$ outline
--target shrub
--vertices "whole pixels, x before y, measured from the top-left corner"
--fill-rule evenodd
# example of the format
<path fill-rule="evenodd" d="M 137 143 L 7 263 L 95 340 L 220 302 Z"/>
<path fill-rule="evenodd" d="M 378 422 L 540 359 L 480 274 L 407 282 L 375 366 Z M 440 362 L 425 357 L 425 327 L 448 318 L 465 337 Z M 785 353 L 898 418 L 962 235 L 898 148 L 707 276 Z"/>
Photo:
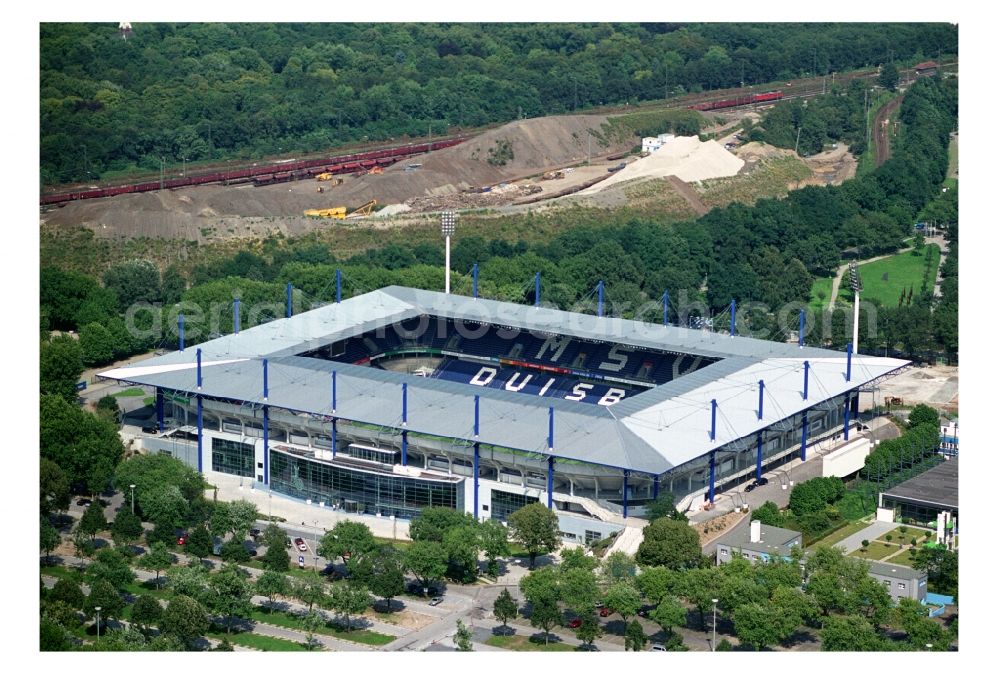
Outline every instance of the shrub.
<path fill-rule="evenodd" d="M 917 546 L 917 539 L 916 537 L 912 537 L 910 541 L 911 546 Z"/>
<path fill-rule="evenodd" d="M 716 644 L 716 651 L 733 651 L 733 645 L 726 639 L 724 638 Z"/>
<path fill-rule="evenodd" d="M 866 539 L 863 539 L 861 545 L 862 543 L 862 549 L 865 550 L 869 547 L 870 543 L 870 541 Z"/>
<path fill-rule="evenodd" d="M 893 539 L 893 538 L 892 534 L 887 534 L 885 537 L 885 538 L 887 542 L 891 542 Z"/>

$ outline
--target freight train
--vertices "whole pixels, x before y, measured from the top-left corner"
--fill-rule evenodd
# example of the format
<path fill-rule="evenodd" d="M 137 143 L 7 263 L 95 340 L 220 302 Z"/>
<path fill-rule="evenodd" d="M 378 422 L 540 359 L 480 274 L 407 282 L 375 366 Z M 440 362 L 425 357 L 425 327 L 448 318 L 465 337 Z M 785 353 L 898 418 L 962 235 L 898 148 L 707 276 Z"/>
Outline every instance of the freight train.
<path fill-rule="evenodd" d="M 266 185 L 315 176 L 324 172 L 336 174 L 367 170 L 376 166 L 387 166 L 401 159 L 453 146 L 465 141 L 468 137 L 456 137 L 436 141 L 395 147 L 347 155 L 294 161 L 192 175 L 163 181 L 150 181 L 141 183 L 89 189 L 41 196 L 40 205 L 57 205 L 71 201 L 159 190 L 162 186 L 169 189 L 213 183 L 221 183 L 227 185 L 252 182 L 256 185 Z"/>
<path fill-rule="evenodd" d="M 774 91 L 765 93 L 741 95 L 735 98 L 704 102 L 688 106 L 689 109 L 701 111 L 707 111 L 760 103 L 765 103 L 781 100 L 784 96 L 783 92 L 779 91 Z"/>

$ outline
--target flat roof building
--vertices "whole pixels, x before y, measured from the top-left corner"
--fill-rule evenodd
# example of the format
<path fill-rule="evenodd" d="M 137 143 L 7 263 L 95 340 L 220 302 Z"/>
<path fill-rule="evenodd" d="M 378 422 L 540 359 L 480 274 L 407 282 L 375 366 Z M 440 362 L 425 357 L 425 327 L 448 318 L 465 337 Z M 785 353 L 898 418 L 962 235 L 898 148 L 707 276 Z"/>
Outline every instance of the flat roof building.
<path fill-rule="evenodd" d="M 716 543 L 716 560 L 717 566 L 741 555 L 751 561 L 766 561 L 773 557 L 785 558 L 790 556 L 792 547 L 802 545 L 802 537 L 800 532 L 788 529 L 763 524 L 755 519 L 748 527 L 738 529 L 720 538 Z"/>
<path fill-rule="evenodd" d="M 940 512 L 950 512 L 957 533 L 958 508 L 958 458 L 947 460 L 885 492 L 880 493 L 879 507 L 895 510 L 895 520 L 909 520 L 926 525 L 937 521 Z"/>

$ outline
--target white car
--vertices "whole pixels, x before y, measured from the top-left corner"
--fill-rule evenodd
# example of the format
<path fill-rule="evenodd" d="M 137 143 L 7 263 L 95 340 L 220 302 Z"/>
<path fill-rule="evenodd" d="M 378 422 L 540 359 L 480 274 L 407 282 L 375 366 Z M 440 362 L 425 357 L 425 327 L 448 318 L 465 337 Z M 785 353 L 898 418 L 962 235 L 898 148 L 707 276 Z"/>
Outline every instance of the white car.
<path fill-rule="evenodd" d="M 303 551 L 304 552 L 308 550 L 308 548 L 303 538 L 295 538 L 294 543 L 299 551 Z"/>

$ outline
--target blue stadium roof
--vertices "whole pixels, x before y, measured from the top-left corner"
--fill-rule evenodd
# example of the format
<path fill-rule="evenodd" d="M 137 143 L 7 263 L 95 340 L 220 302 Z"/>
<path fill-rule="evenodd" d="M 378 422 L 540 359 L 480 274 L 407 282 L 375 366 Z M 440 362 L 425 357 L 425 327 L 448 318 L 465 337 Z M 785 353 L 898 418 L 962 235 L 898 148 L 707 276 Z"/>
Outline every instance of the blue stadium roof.
<path fill-rule="evenodd" d="M 846 353 L 646 323 L 398 287 L 389 287 L 202 343 L 203 396 L 266 405 L 322 416 L 333 416 L 330 372 L 337 371 L 337 418 L 402 429 L 402 383 L 408 383 L 408 431 L 469 440 L 473 438 L 473 395 L 480 395 L 480 442 L 488 444 L 657 475 L 903 367 L 904 360 L 854 355 L 851 382 L 846 381 Z M 303 352 L 378 328 L 425 315 L 512 327 L 541 335 L 552 334 L 656 350 L 706 356 L 721 360 L 609 406 L 546 398 L 299 356 Z M 197 395 L 194 346 L 175 352 L 98 374 L 107 378 Z M 765 381 L 764 417 L 757 420 L 758 380 Z M 803 360 L 810 362 L 809 400 L 803 400 Z M 549 406 L 554 409 L 555 437 L 552 450 L 547 443 Z M 718 402 L 716 439 L 709 435 L 712 398 Z M 268 359 L 269 397 L 263 400 L 263 358 Z"/>

